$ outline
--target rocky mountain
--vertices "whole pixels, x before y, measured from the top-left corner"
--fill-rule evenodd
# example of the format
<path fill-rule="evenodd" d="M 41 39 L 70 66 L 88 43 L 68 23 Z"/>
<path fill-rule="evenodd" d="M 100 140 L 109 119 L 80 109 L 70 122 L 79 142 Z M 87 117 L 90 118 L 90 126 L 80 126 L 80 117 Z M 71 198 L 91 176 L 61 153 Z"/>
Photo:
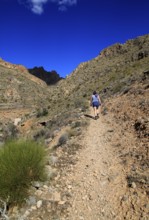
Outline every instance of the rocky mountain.
<path fill-rule="evenodd" d="M 47 86 L 46 83 L 29 73 L 25 67 L 11 64 L 1 60 L 0 63 L 0 103 L 1 111 L 8 109 L 18 109 L 22 108 L 23 113 L 25 109 L 31 111 L 43 111 L 40 109 L 46 109 L 49 118 L 44 120 L 53 120 L 56 127 L 60 127 L 69 123 L 69 121 L 74 120 L 78 117 L 76 112 L 85 112 L 89 107 L 88 102 L 93 90 L 97 90 L 100 94 L 103 101 L 116 95 L 120 95 L 131 92 L 133 86 L 137 83 L 139 84 L 143 82 L 145 84 L 149 69 L 149 35 L 144 35 L 135 39 L 129 40 L 124 44 L 120 44 L 118 43 L 107 48 L 100 52 L 97 57 L 87 62 L 81 63 L 66 79 L 62 79 L 56 83 L 56 85 Z M 43 68 L 39 68 L 43 73 L 45 72 Z M 36 67 L 33 71 L 38 70 Z"/>
<path fill-rule="evenodd" d="M 0 107 L 3 108 L 13 108 L 15 109 L 20 107 L 25 108 L 34 108 L 42 105 L 46 105 L 49 93 L 48 95 L 47 85 L 41 80 L 34 76 L 30 74 L 26 68 L 20 65 L 16 65 L 0 60 Z"/>
<path fill-rule="evenodd" d="M 56 71 L 49 71 L 51 72 L 46 71 L 43 67 L 35 67 L 31 69 L 28 69 L 29 73 L 30 73 L 35 76 L 46 82 L 47 85 L 51 85 L 55 84 L 62 79 Z"/>
<path fill-rule="evenodd" d="M 148 197 L 148 159 L 149 115 L 148 111 L 149 107 L 149 34 L 128 41 L 124 44 L 116 44 L 102 50 L 97 57 L 87 62 L 82 63 L 65 79 L 60 80 L 56 84 L 49 86 L 38 78 L 29 73 L 24 67 L 11 64 L 1 60 L 0 67 L 0 142 L 3 142 L 9 136 L 14 136 L 17 129 L 17 137 L 29 137 L 39 141 L 44 140 L 46 145 L 46 150 L 49 160 L 48 164 L 50 179 L 50 184 L 38 186 L 32 193 L 35 203 L 30 198 L 31 205 L 27 206 L 24 213 L 31 217 L 28 219 L 37 219 L 44 216 L 44 219 L 68 219 L 67 212 L 73 205 L 69 203 L 72 198 L 73 189 L 80 184 L 72 186 L 75 181 L 72 177 L 72 183 L 69 179 L 73 176 L 71 172 L 75 169 L 75 165 L 79 157 L 78 149 L 86 148 L 80 140 L 85 140 L 86 130 L 92 119 L 92 114 L 89 103 L 90 97 L 93 91 L 97 90 L 101 96 L 102 104 L 101 120 L 95 121 L 97 129 L 96 143 L 104 144 L 104 152 L 109 144 L 114 160 L 102 161 L 103 167 L 110 166 L 110 168 L 105 168 L 104 172 L 115 169 L 116 173 L 111 176 L 106 177 L 106 173 L 101 173 L 100 179 L 98 183 L 104 178 L 103 186 L 112 187 L 109 192 L 116 186 L 116 193 L 113 197 L 118 199 L 117 208 L 116 213 L 120 214 L 121 219 L 147 219 L 148 211 L 148 205 L 147 201 Z M 84 162 L 83 170 L 91 169 L 94 159 L 90 157 L 93 160 Z M 109 214 L 109 219 L 117 219 L 114 209 Z M 101 219 L 106 219 L 106 214 L 103 208 L 101 215 Z M 89 174 L 94 178 L 98 179 L 98 174 L 95 172 Z M 91 144 L 92 143 L 93 134 L 87 133 Z M 87 199 L 83 197 L 82 202 L 93 200 L 91 196 Z M 9 125 L 6 120 L 12 121 L 15 127 Z M 102 138 L 100 131 L 104 127 Z M 15 211 L 11 210 L 11 214 L 16 215 Z M 121 172 L 116 171 L 122 166 Z M 124 182 L 120 183 L 122 176 Z M 92 192 L 96 188 L 92 186 Z M 122 186 L 122 192 L 118 191 Z M 105 203 L 105 207 L 108 207 L 108 203 Z M 37 201 L 40 200 L 40 207 Z"/>
<path fill-rule="evenodd" d="M 135 39 L 129 40 L 124 44 L 120 44 L 118 43 L 107 48 L 100 52 L 97 57 L 87 62 L 82 63 L 65 79 L 58 81 L 56 85 L 47 86 L 46 83 L 29 73 L 25 67 L 11 64 L 1 60 L 0 63 L 0 104 L 2 111 L 8 109 L 14 109 L 23 108 L 23 113 L 25 109 L 31 111 L 41 111 L 46 109 L 49 118 L 44 120 L 53 120 L 53 124 L 58 127 L 66 125 L 71 121 L 78 117 L 76 112 L 85 112 L 89 107 L 88 102 L 93 91 L 93 90 L 97 90 L 100 94 L 103 101 L 117 95 L 121 95 L 130 92 L 135 83 L 141 84 L 142 80 L 148 78 L 149 64 L 149 35 L 144 35 Z M 18 110 L 15 117 L 17 118 Z M 37 67 L 33 70 L 39 69 Z M 44 72 L 43 68 L 40 69 L 43 71 Z M 146 80 L 143 81 L 145 84 Z"/>
<path fill-rule="evenodd" d="M 103 100 L 112 96 L 120 94 L 130 89 L 134 82 L 140 82 L 142 78 L 148 76 L 149 64 L 149 35 L 144 35 L 146 36 L 139 37 L 133 40 L 128 40 L 124 45 L 116 44 L 109 47 L 100 52 L 99 56 L 87 62 L 81 63 L 66 79 L 59 82 L 56 87 L 49 89 L 53 93 L 52 98 L 58 100 L 55 104 L 55 109 L 61 108 L 61 113 L 64 108 L 64 112 L 77 108 L 81 108 L 86 109 L 86 106 L 88 106 L 88 101 L 94 89 L 100 93 Z"/>

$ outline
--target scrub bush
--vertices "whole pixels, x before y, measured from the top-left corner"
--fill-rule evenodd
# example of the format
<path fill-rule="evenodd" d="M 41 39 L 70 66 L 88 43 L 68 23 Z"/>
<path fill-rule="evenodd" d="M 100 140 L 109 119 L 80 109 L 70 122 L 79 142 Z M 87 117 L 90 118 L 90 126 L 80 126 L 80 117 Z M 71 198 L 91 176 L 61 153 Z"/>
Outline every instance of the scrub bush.
<path fill-rule="evenodd" d="M 45 108 L 41 109 L 38 109 L 37 112 L 37 118 L 40 117 L 42 117 L 48 115 L 48 110 Z"/>
<path fill-rule="evenodd" d="M 16 204 L 20 204 L 27 198 L 28 194 L 28 190 L 30 186 L 32 181 L 39 181 L 45 180 L 46 176 L 45 171 L 45 153 L 44 148 L 40 145 L 33 141 L 17 140 L 9 140 L 9 141 L 5 143 L 4 147 L 0 149 L 0 198 L 4 201 L 8 200 L 8 203 L 11 204 L 15 205 Z"/>
<path fill-rule="evenodd" d="M 58 141 L 58 146 L 62 146 L 64 143 L 65 145 L 68 140 L 68 134 L 66 133 L 62 135 L 61 135 Z"/>

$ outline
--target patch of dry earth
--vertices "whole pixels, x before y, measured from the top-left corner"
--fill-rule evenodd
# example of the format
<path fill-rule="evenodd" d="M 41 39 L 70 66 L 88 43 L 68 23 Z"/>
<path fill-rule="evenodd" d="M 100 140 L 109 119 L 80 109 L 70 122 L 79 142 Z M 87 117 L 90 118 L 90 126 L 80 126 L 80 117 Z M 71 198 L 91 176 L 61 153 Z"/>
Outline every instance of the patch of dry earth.
<path fill-rule="evenodd" d="M 87 220 L 123 219 L 123 211 L 121 205 L 121 201 L 125 193 L 127 187 L 126 179 L 123 171 L 123 167 L 120 163 L 120 161 L 113 149 L 113 142 L 111 142 L 111 139 L 114 134 L 117 136 L 116 132 L 114 131 L 111 123 L 109 123 L 106 115 L 106 122 L 104 116 L 101 116 L 97 121 L 91 120 L 90 126 L 86 132 L 85 137 L 81 143 L 84 147 L 80 152 L 77 165 L 74 169 L 74 171 L 70 176 L 70 180 L 72 188 L 72 196 L 70 201 L 71 205 L 67 219 L 72 220 L 79 220 L 77 219 Z"/>

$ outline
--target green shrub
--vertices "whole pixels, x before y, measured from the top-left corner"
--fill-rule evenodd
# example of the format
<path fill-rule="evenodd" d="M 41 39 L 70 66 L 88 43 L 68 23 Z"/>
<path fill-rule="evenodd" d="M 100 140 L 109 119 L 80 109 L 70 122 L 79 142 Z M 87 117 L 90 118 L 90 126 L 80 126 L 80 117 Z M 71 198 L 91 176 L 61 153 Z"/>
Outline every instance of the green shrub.
<path fill-rule="evenodd" d="M 40 117 L 48 115 L 48 110 L 45 108 L 41 109 L 38 109 L 37 112 L 37 117 Z"/>
<path fill-rule="evenodd" d="M 76 129 L 72 128 L 68 130 L 67 129 L 68 137 L 78 136 L 76 135 L 78 135 L 78 131 Z"/>
<path fill-rule="evenodd" d="M 45 136 L 46 133 L 46 129 L 41 129 L 37 131 L 34 135 L 34 139 L 35 141 L 41 139 Z"/>
<path fill-rule="evenodd" d="M 81 127 L 81 121 L 74 121 L 76 122 L 72 123 L 71 127 L 73 128 L 80 127 Z"/>
<path fill-rule="evenodd" d="M 14 138 L 18 138 L 17 137 L 19 134 L 19 132 L 16 126 L 11 122 L 10 122 L 5 125 L 1 125 L 0 123 L 1 128 L 2 126 L 3 135 L 3 139 L 6 140 Z"/>
<path fill-rule="evenodd" d="M 58 145 L 60 146 L 64 144 L 66 144 L 66 143 L 68 140 L 68 134 L 66 133 L 62 135 L 61 135 L 58 141 Z"/>
<path fill-rule="evenodd" d="M 20 140 L 18 141 L 14 140 L 5 143 L 4 147 L 0 149 L 0 198 L 4 201 L 6 201 L 9 197 L 9 204 L 20 204 L 27 198 L 29 186 L 30 186 L 32 181 L 35 181 L 44 180 L 46 176 L 45 173 L 45 152 L 43 147 L 35 142 L 31 141 Z"/>

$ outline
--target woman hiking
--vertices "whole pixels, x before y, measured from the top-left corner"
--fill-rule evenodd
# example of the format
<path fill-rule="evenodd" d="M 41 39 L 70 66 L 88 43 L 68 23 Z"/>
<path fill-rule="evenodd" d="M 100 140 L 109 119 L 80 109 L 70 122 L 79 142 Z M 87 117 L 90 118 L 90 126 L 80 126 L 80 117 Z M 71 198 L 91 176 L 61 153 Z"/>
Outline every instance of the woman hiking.
<path fill-rule="evenodd" d="M 96 93 L 98 92 L 94 91 L 91 97 L 90 103 L 93 108 L 94 112 L 94 119 L 96 120 L 99 116 L 99 110 L 101 105 L 101 101 L 99 96 L 100 95 Z"/>

